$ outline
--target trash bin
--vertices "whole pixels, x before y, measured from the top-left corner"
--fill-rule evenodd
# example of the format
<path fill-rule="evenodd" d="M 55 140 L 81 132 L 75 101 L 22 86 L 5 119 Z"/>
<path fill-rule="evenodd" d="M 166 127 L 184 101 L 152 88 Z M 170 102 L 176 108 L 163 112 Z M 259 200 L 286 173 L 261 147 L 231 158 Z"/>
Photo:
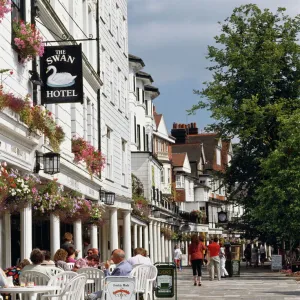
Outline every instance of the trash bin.
<path fill-rule="evenodd" d="M 224 244 L 225 248 L 225 256 L 226 258 L 225 267 L 228 273 L 229 277 L 236 276 L 240 276 L 240 263 L 241 245 L 239 244 L 234 244 L 226 243 Z"/>

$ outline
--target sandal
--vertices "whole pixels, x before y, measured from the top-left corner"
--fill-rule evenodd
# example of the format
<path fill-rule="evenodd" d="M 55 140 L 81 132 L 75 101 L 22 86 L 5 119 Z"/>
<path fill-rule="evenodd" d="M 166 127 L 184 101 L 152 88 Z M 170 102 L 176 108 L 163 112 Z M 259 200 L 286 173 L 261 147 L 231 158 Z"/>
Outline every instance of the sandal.
<path fill-rule="evenodd" d="M 200 281 L 198 284 L 198 286 L 201 286 L 202 285 Z"/>
<path fill-rule="evenodd" d="M 197 286 L 197 282 L 194 282 L 194 286 Z"/>

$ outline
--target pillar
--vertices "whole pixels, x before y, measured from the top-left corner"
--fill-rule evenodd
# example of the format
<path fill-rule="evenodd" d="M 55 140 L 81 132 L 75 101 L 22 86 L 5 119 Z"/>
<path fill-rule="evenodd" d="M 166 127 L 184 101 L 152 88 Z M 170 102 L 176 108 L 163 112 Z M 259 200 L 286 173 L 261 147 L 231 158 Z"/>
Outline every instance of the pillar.
<path fill-rule="evenodd" d="M 146 227 L 143 227 L 143 231 L 144 235 L 143 233 L 144 241 L 144 249 L 146 250 L 148 255 L 149 255 L 149 239 L 148 230 L 148 226 L 144 226 Z"/>
<path fill-rule="evenodd" d="M 118 223 L 117 208 L 111 208 L 110 211 L 110 247 L 110 251 L 112 251 L 119 248 L 118 241 Z"/>
<path fill-rule="evenodd" d="M 172 262 L 173 260 L 173 253 L 172 240 L 170 240 L 168 241 L 169 251 L 169 262 Z"/>
<path fill-rule="evenodd" d="M 138 230 L 139 228 L 139 244 L 138 242 L 139 247 L 143 248 L 143 226 L 139 226 Z"/>
<path fill-rule="evenodd" d="M 166 261 L 165 244 L 165 236 L 163 235 L 161 235 L 161 261 L 164 262 Z M 162 226 L 164 226 L 163 224 Z"/>
<path fill-rule="evenodd" d="M 161 252 L 161 224 L 162 223 L 158 222 L 157 229 L 157 242 L 158 254 L 157 258 L 158 262 L 161 262 L 162 261 Z"/>
<path fill-rule="evenodd" d="M 138 247 L 138 237 L 137 228 L 137 224 L 134 224 L 133 227 L 133 232 L 134 242 L 133 247 L 134 245 L 134 249 Z"/>
<path fill-rule="evenodd" d="M 104 227 L 100 226 L 98 228 L 98 245 L 97 249 L 98 248 L 100 252 L 100 261 L 103 261 L 102 242 L 102 232 L 103 228 Z"/>
<path fill-rule="evenodd" d="M 11 216 L 9 212 L 6 212 L 4 215 L 4 245 L 6 246 L 1 249 L 3 249 L 5 248 L 5 254 L 4 265 L 2 265 L 2 268 L 9 267 L 13 266 L 12 265 L 11 260 Z"/>
<path fill-rule="evenodd" d="M 53 214 L 50 214 L 50 252 L 52 256 L 53 256 L 58 249 L 60 249 L 60 236 L 61 238 L 60 229 L 60 221 L 59 217 Z"/>
<path fill-rule="evenodd" d="M 153 263 L 156 263 L 158 260 L 158 252 L 157 235 L 157 223 L 155 220 L 153 223 L 153 255 L 154 253 L 153 258 Z"/>
<path fill-rule="evenodd" d="M 149 255 L 152 262 L 152 263 L 156 262 L 154 260 L 154 250 L 153 245 L 154 241 L 153 237 L 154 233 L 153 226 L 153 221 L 150 221 L 149 226 L 149 235 L 150 237 L 149 242 L 150 240 L 149 247 Z"/>
<path fill-rule="evenodd" d="M 74 233 L 73 232 L 74 245 L 76 250 L 79 250 L 78 257 L 78 258 L 82 258 L 82 225 L 82 221 L 80 220 L 78 220 L 73 223 L 73 227 Z"/>
<path fill-rule="evenodd" d="M 32 250 L 32 211 L 30 206 L 22 209 L 20 215 L 21 236 L 21 260 L 26 259 L 24 258 L 28 259 Z"/>
<path fill-rule="evenodd" d="M 132 253 L 131 252 L 131 215 L 130 211 L 124 211 L 123 214 L 123 247 L 125 252 L 126 258 L 127 258 L 131 257 Z"/>
<path fill-rule="evenodd" d="M 91 225 L 91 238 L 90 242 L 93 249 L 94 248 L 98 249 L 98 232 L 97 225 L 93 225 L 95 224 Z"/>
<path fill-rule="evenodd" d="M 105 223 L 102 227 L 102 240 L 101 244 L 102 248 L 102 260 L 105 261 L 109 259 L 110 257 L 110 255 L 108 253 L 108 224 Z"/>

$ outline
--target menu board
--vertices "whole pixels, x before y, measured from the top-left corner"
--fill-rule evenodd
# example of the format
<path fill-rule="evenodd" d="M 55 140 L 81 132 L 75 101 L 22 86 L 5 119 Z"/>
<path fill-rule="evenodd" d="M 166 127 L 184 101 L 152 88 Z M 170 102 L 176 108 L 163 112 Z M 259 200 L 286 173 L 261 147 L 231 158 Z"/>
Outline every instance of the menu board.
<path fill-rule="evenodd" d="M 240 274 L 240 261 L 238 260 L 232 260 L 232 275 L 235 276 L 239 276 Z"/>
<path fill-rule="evenodd" d="M 156 282 L 157 283 L 156 296 L 158 298 L 169 298 L 174 296 L 174 268 L 171 266 L 166 266 L 160 265 L 162 266 L 157 265 L 158 272 Z"/>
<path fill-rule="evenodd" d="M 282 255 L 272 255 L 271 266 L 271 270 L 281 270 L 282 268 Z"/>

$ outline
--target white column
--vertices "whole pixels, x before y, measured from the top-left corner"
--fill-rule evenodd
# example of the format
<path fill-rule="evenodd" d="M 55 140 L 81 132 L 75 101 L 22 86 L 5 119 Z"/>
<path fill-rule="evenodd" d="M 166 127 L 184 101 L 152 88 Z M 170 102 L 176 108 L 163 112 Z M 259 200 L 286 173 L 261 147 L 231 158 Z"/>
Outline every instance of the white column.
<path fill-rule="evenodd" d="M 153 263 L 156 263 L 158 260 L 158 252 L 157 235 L 157 222 L 155 221 L 153 221 L 153 227 L 154 225 L 153 230 Z"/>
<path fill-rule="evenodd" d="M 188 251 L 188 246 L 189 244 L 187 240 L 185 243 L 185 252 L 187 255 Z"/>
<path fill-rule="evenodd" d="M 143 248 L 143 227 L 141 226 L 139 226 L 139 247 Z"/>
<path fill-rule="evenodd" d="M 52 257 L 59 248 L 60 250 L 60 221 L 59 217 L 53 214 L 50 214 L 50 250 Z"/>
<path fill-rule="evenodd" d="M 131 257 L 131 215 L 130 211 L 124 211 L 123 214 L 123 246 L 126 257 L 127 258 Z"/>
<path fill-rule="evenodd" d="M 172 244 L 172 240 L 170 240 L 168 241 L 169 251 L 169 262 L 172 262 L 173 260 L 173 253 L 172 249 L 173 251 Z"/>
<path fill-rule="evenodd" d="M 32 212 L 31 207 L 27 207 L 23 209 L 22 208 L 20 216 L 21 234 L 21 260 L 25 259 L 26 258 L 28 259 L 32 250 Z"/>
<path fill-rule="evenodd" d="M 91 225 L 91 242 L 90 240 L 92 248 L 94 248 L 98 249 L 98 230 L 96 225 Z"/>
<path fill-rule="evenodd" d="M 161 261 L 164 262 L 166 261 L 165 244 L 165 239 L 164 235 L 161 235 Z"/>
<path fill-rule="evenodd" d="M 157 259 L 159 263 L 160 262 L 162 261 L 161 254 L 161 230 L 160 232 L 161 227 L 161 223 L 159 222 L 158 221 L 157 230 L 157 245 L 158 251 L 158 255 Z"/>
<path fill-rule="evenodd" d="M 98 228 L 98 245 L 97 249 L 98 248 L 100 252 L 100 260 L 103 261 L 102 245 L 102 232 L 103 228 L 104 227 L 100 226 Z"/>
<path fill-rule="evenodd" d="M 154 234 L 153 225 L 153 221 L 150 221 L 149 226 L 149 234 L 150 238 L 149 249 L 149 255 L 152 262 L 153 264 L 154 262 L 154 247 L 153 249 L 154 240 L 153 236 Z"/>
<path fill-rule="evenodd" d="M 12 266 L 11 259 L 11 216 L 9 212 L 6 212 L 4 215 L 4 236 L 5 254 L 4 265 L 2 265 L 3 270 L 4 268 Z"/>
<path fill-rule="evenodd" d="M 144 235 L 143 234 L 144 240 L 144 248 L 147 252 L 148 256 L 149 254 L 149 239 L 148 230 L 148 226 L 144 226 L 146 227 L 143 227 Z"/>
<path fill-rule="evenodd" d="M 105 261 L 111 257 L 109 256 L 108 255 L 108 224 L 104 224 L 102 227 L 102 240 L 101 244 L 102 248 L 102 261 Z"/>
<path fill-rule="evenodd" d="M 82 221 L 80 220 L 78 220 L 73 223 L 73 236 L 75 249 L 79 251 L 78 256 L 78 258 L 82 258 Z"/>
<path fill-rule="evenodd" d="M 111 208 L 110 211 L 110 249 L 111 247 L 110 251 L 112 251 L 119 248 L 118 243 L 118 223 L 117 208 Z"/>
<path fill-rule="evenodd" d="M 133 245 L 134 249 L 138 247 L 138 242 L 137 238 L 138 238 L 137 228 L 137 224 L 134 224 L 133 227 L 133 231 L 134 243 Z"/>

